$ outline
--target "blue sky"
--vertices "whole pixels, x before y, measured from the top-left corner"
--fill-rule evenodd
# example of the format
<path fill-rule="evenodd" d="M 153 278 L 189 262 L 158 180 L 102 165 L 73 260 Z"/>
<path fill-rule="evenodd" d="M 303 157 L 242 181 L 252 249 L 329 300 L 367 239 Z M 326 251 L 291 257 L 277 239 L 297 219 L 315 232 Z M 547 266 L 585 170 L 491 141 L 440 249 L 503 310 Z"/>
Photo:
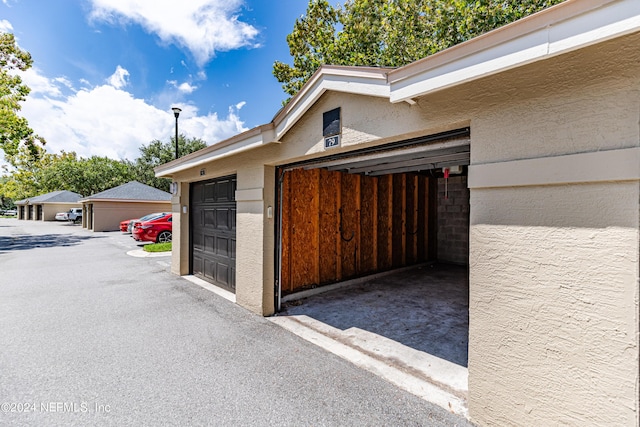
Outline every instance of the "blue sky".
<path fill-rule="evenodd" d="M 21 48 L 30 52 L 34 60 L 33 68 L 24 73 L 23 78 L 32 91 L 21 112 L 35 131 L 46 139 L 48 152 L 73 151 L 84 157 L 95 155 L 132 160 L 138 156 L 140 146 L 156 139 L 166 141 L 173 135 L 175 122 L 171 106 L 183 108 L 179 121 L 180 134 L 204 139 L 209 145 L 245 130 L 269 122 L 278 110 L 286 96 L 272 74 L 272 64 L 276 60 L 291 62 L 285 36 L 292 30 L 295 19 L 304 13 L 308 2 L 304 0 L 187 0 L 0 0 L 0 31 L 14 33 Z"/>

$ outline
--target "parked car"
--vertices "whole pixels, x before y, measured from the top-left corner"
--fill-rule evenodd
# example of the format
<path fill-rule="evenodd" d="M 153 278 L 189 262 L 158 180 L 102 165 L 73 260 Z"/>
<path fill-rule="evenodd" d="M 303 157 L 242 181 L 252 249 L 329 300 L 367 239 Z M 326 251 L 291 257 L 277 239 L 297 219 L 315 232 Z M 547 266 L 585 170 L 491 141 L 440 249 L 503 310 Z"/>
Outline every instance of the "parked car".
<path fill-rule="evenodd" d="M 121 221 L 119 227 L 121 232 L 128 232 L 129 223 L 132 221 L 134 221 L 137 219 L 129 219 L 131 220 L 127 220 Z"/>
<path fill-rule="evenodd" d="M 8 209 L 10 210 L 0 210 L 0 215 L 11 216 L 16 216 L 17 214 L 17 210 L 13 209 Z"/>
<path fill-rule="evenodd" d="M 62 221 L 71 221 L 77 223 L 82 221 L 82 208 L 72 208 L 66 212 L 60 212 L 55 215 L 55 220 Z"/>
<path fill-rule="evenodd" d="M 68 221 L 68 212 L 59 212 L 61 213 L 56 213 L 55 218 L 55 220 L 60 221 Z"/>
<path fill-rule="evenodd" d="M 74 222 L 74 223 L 78 223 L 82 221 L 82 208 L 71 208 L 68 213 L 68 220 Z"/>
<path fill-rule="evenodd" d="M 160 213 L 152 213 L 139 218 L 125 220 L 120 222 L 120 231 L 127 233 L 132 233 L 133 225 L 137 222 L 143 222 L 155 218 L 159 216 L 163 216 L 169 214 L 169 212 L 164 212 Z"/>
<path fill-rule="evenodd" d="M 137 221 L 133 224 L 132 237 L 137 241 L 146 241 L 158 243 L 167 242 L 171 242 L 172 238 L 172 213 L 163 213 L 155 217 L 149 219 Z"/>

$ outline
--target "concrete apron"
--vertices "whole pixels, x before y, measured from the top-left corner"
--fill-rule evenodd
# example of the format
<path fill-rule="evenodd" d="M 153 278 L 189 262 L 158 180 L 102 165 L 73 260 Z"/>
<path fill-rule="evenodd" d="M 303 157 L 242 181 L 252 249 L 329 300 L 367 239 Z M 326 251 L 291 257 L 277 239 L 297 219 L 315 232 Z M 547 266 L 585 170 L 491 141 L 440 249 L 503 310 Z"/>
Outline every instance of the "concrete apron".
<path fill-rule="evenodd" d="M 346 287 L 335 287 L 324 293 L 322 287 L 315 290 L 323 293 L 315 295 L 305 294 L 298 300 L 295 294 L 287 297 L 282 311 L 269 320 L 288 330 L 417 396 L 457 414 L 468 418 L 467 400 L 468 388 L 467 352 L 468 346 L 468 268 L 441 264 L 431 264 L 350 281 Z"/>

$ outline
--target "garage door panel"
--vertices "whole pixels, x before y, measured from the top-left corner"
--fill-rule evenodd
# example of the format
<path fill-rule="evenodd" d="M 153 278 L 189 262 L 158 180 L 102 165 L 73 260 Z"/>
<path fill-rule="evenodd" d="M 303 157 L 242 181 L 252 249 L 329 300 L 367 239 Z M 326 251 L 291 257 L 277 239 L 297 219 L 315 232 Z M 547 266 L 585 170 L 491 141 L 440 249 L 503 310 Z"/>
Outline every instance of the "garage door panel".
<path fill-rule="evenodd" d="M 216 213 L 215 209 L 210 208 L 206 207 L 203 207 L 203 220 L 200 226 L 206 229 L 208 224 L 210 228 L 212 224 L 215 224 L 215 219 Z"/>
<path fill-rule="evenodd" d="M 202 198 L 196 199 L 192 205 L 192 264 L 193 274 L 201 277 L 215 284 L 233 291 L 235 290 L 235 241 L 236 206 L 235 201 L 236 178 L 235 176 L 221 178 L 201 183 L 192 184 L 194 194 L 202 194 Z"/>
<path fill-rule="evenodd" d="M 192 240 L 192 245 L 194 250 L 203 250 L 204 244 L 204 240 L 202 235 L 193 235 Z"/>
<path fill-rule="evenodd" d="M 216 209 L 216 219 L 215 228 L 219 230 L 231 230 L 230 210 L 225 208 L 221 209 Z"/>
<path fill-rule="evenodd" d="M 205 243 L 203 247 L 202 246 L 202 251 L 210 253 L 214 251 L 215 246 L 214 241 L 215 243 L 215 237 L 213 236 L 205 235 L 204 238 Z"/>
<path fill-rule="evenodd" d="M 228 265 L 221 263 L 216 263 L 216 280 L 220 283 L 230 287 L 231 279 L 231 269 Z"/>
<path fill-rule="evenodd" d="M 192 186 L 191 193 L 190 191 L 192 203 L 201 203 L 203 199 L 203 186 Z"/>
<path fill-rule="evenodd" d="M 193 267 L 194 271 L 203 271 L 204 266 L 203 263 L 203 259 L 200 257 L 196 255 L 194 255 L 192 259 Z"/>
<path fill-rule="evenodd" d="M 220 237 L 216 237 L 215 240 L 215 248 L 214 250 L 215 254 L 220 256 L 229 258 L 229 251 L 230 253 L 229 247 L 230 243 L 228 238 Z"/>

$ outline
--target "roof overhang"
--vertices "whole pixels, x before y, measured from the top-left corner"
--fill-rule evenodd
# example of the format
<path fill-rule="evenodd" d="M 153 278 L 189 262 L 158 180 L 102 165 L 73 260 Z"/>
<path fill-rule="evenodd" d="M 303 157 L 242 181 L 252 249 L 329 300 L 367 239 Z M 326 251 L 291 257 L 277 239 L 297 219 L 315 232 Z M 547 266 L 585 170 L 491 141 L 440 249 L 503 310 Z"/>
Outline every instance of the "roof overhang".
<path fill-rule="evenodd" d="M 545 59 L 639 31 L 640 27 L 640 0 L 568 0 L 565 2 L 545 10 L 403 67 L 389 73 L 390 96 L 391 102 L 411 102 L 418 97 Z"/>
<path fill-rule="evenodd" d="M 390 69 L 367 67 L 352 67 L 322 66 L 299 92 L 274 118 L 271 123 L 260 126 L 196 152 L 155 168 L 157 177 L 169 177 L 176 173 L 199 166 L 209 162 L 257 148 L 272 143 L 279 143 L 280 138 L 306 113 L 325 92 L 330 91 L 389 98 L 389 89 L 386 75 Z"/>
<path fill-rule="evenodd" d="M 395 103 L 404 102 L 415 105 L 415 99 L 428 94 L 496 74 L 615 38 L 640 31 L 640 0 L 568 0 L 555 6 L 398 69 L 366 67 L 322 66 L 269 124 L 260 126 L 156 168 L 156 176 L 161 177 L 171 177 L 175 174 L 223 158 L 278 142 L 327 91 L 386 98 Z"/>
<path fill-rule="evenodd" d="M 127 199 L 114 199 L 87 198 L 79 200 L 79 203 L 85 203 L 104 202 L 127 203 L 171 203 L 171 200 L 149 200 Z"/>
<path fill-rule="evenodd" d="M 281 138 L 318 100 L 325 92 L 329 91 L 385 98 L 389 99 L 389 87 L 387 83 L 387 74 L 391 68 L 324 66 L 320 67 L 294 98 L 277 114 L 273 121 L 277 137 Z"/>
<path fill-rule="evenodd" d="M 169 177 L 178 172 L 200 166 L 206 163 L 254 149 L 259 147 L 278 142 L 275 136 L 272 124 L 262 125 L 215 144 L 155 168 L 156 176 L 161 177 Z"/>

